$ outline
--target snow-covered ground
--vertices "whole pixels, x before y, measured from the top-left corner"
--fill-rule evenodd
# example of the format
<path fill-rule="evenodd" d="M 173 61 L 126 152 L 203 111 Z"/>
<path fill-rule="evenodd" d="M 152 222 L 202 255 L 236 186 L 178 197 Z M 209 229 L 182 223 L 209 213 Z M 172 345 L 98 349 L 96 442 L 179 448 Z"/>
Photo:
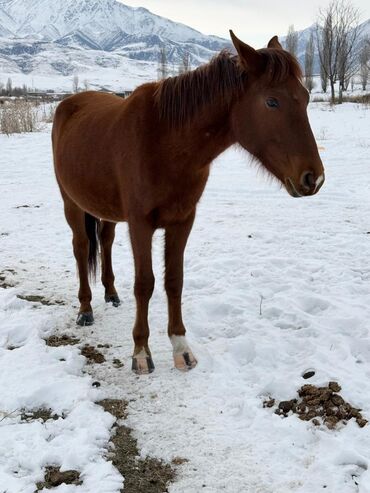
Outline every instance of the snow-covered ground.
<path fill-rule="evenodd" d="M 243 151 L 232 149 L 216 160 L 186 251 L 184 314 L 189 340 L 200 362 L 197 368 L 185 375 L 173 369 L 170 344 L 166 336 L 166 301 L 163 289 L 162 232 L 156 234 L 153 250 L 156 286 L 150 309 L 151 344 L 156 370 L 150 376 L 138 377 L 130 372 L 131 330 L 134 321 L 133 264 L 126 225 L 119 226 L 114 251 L 115 272 L 122 304 L 117 310 L 104 304 L 102 286 L 95 286 L 93 302 L 96 322 L 93 327 L 75 328 L 77 282 L 70 237 L 52 170 L 49 132 L 0 138 L 0 275 L 15 287 L 0 291 L 0 492 L 13 493 L 33 493 L 35 482 L 43 479 L 42 467 L 52 464 L 82 471 L 83 486 L 59 486 L 55 492 L 117 493 L 123 482 L 110 464 L 104 460 L 112 418 L 92 402 L 107 396 L 129 400 L 128 424 L 133 427 L 143 455 L 149 454 L 169 461 L 177 456 L 189 460 L 180 467 L 177 481 L 168 488 L 171 493 L 205 492 L 250 493 L 343 493 L 370 493 L 370 426 L 360 428 L 353 420 L 334 431 L 299 420 L 295 415 L 283 419 L 261 405 L 268 395 L 281 400 L 293 398 L 303 383 L 322 385 L 333 379 L 341 384 L 343 397 L 370 418 L 370 137 L 370 109 L 348 104 L 333 109 L 319 103 L 310 106 L 310 117 L 326 169 L 326 182 L 317 197 L 294 199 L 251 164 Z M 112 345 L 104 350 L 107 362 L 89 369 L 90 375 L 82 373 L 83 359 L 77 347 L 49 348 L 42 339 L 53 332 L 76 334 L 83 341 Z M 20 408 L 31 409 L 43 405 L 66 417 L 57 421 L 25 423 L 20 420 Z M 44 305 L 19 300 L 16 295 L 41 295 L 51 302 L 64 301 L 66 305 Z M 317 372 L 308 382 L 301 377 L 308 368 Z M 113 357 L 124 361 L 124 368 L 112 367 Z M 91 386 L 96 378 L 103 384 L 97 390 Z"/>

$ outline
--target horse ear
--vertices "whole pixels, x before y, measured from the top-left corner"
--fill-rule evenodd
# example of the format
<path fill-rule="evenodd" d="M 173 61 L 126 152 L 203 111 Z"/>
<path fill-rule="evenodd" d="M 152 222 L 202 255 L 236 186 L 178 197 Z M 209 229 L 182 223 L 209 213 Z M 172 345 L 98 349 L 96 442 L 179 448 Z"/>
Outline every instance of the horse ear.
<path fill-rule="evenodd" d="M 278 39 L 278 36 L 274 36 L 269 42 L 267 46 L 269 48 L 279 49 L 283 50 L 283 48 Z"/>
<path fill-rule="evenodd" d="M 234 46 L 239 56 L 241 62 L 245 68 L 249 71 L 257 72 L 261 71 L 262 67 L 262 56 L 253 48 L 237 38 L 231 29 L 230 32 L 230 36 Z"/>

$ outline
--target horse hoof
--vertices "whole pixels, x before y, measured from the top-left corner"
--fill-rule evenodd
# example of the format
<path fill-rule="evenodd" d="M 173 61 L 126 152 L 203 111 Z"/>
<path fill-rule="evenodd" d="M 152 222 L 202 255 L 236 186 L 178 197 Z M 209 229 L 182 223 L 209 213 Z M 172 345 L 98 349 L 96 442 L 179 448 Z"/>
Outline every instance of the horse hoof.
<path fill-rule="evenodd" d="M 174 363 L 176 368 L 181 371 L 188 371 L 192 369 L 197 365 L 197 361 L 191 351 L 186 351 L 188 352 L 178 353 L 174 353 Z"/>
<path fill-rule="evenodd" d="M 108 303 L 112 303 L 113 306 L 116 307 L 120 306 L 121 302 L 119 296 L 116 294 L 112 294 L 114 295 L 105 295 L 105 302 Z"/>
<path fill-rule="evenodd" d="M 155 369 L 153 361 L 151 356 L 144 356 L 138 355 L 132 357 L 132 371 L 138 375 L 142 375 L 152 373 Z"/>
<path fill-rule="evenodd" d="M 79 313 L 76 321 L 77 325 L 82 326 L 88 326 L 93 325 L 94 321 L 93 312 L 82 312 L 80 313 Z"/>

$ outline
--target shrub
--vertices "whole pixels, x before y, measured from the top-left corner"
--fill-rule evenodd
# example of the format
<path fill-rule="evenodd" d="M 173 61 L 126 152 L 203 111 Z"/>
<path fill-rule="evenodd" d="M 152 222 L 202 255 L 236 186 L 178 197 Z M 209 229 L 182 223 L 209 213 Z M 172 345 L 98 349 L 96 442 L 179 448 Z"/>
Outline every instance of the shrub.
<path fill-rule="evenodd" d="M 0 132 L 8 135 L 16 133 L 31 132 L 37 131 L 37 126 L 38 120 L 37 115 L 37 111 L 34 104 L 20 99 L 20 100 L 9 101 L 0 106 Z"/>

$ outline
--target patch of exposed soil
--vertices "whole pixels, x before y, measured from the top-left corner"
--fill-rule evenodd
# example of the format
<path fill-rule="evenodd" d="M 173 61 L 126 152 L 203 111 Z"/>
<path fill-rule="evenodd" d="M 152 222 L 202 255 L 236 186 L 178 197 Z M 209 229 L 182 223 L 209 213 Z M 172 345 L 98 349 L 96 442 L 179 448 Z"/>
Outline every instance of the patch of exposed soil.
<path fill-rule="evenodd" d="M 83 480 L 80 480 L 80 472 L 73 470 L 69 470 L 61 472 L 60 467 L 48 466 L 45 471 L 44 480 L 43 482 L 39 482 L 36 486 L 37 488 L 35 493 L 36 493 L 44 489 L 50 489 L 59 486 L 63 484 L 72 485 L 81 485 Z"/>
<path fill-rule="evenodd" d="M 45 340 L 46 344 L 51 347 L 56 347 L 70 345 L 75 345 L 79 343 L 80 341 L 79 339 L 73 336 L 69 336 L 65 334 L 61 335 L 62 336 L 53 335 L 49 337 Z"/>
<path fill-rule="evenodd" d="M 123 400 L 115 399 L 103 399 L 105 400 L 98 401 L 97 404 L 101 406 L 107 412 L 108 412 L 114 416 L 118 419 L 125 419 L 127 416 L 126 407 L 127 409 L 127 404 L 128 403 Z"/>
<path fill-rule="evenodd" d="M 176 456 L 178 457 L 173 458 L 171 462 L 175 465 L 182 465 L 188 462 L 189 462 L 189 460 L 185 458 Z"/>
<path fill-rule="evenodd" d="M 87 358 L 89 364 L 90 363 L 96 363 L 100 364 L 106 361 L 104 355 L 100 352 L 93 346 L 87 345 L 86 343 L 81 350 L 81 354 Z"/>
<path fill-rule="evenodd" d="M 132 437 L 132 429 L 126 426 L 120 425 L 114 425 L 113 430 L 113 435 L 111 439 L 112 449 L 108 457 L 125 479 L 124 484 L 124 493 L 164 493 L 168 491 L 168 486 L 175 478 L 175 469 L 171 465 L 157 459 L 148 457 L 144 459 L 140 458 L 140 453 L 138 448 L 136 439 Z M 105 399 L 96 403 L 103 407 L 105 411 L 109 412 L 114 415 L 117 419 L 125 419 L 127 415 L 126 410 L 127 404 L 124 400 L 109 399 Z M 174 465 L 180 465 L 187 461 L 187 459 L 177 458 L 172 461 Z"/>
<path fill-rule="evenodd" d="M 163 493 L 168 492 L 169 483 L 175 479 L 175 471 L 171 465 L 157 459 L 148 457 L 144 459 L 139 457 L 140 453 L 138 448 L 136 439 L 133 438 L 131 429 L 125 426 L 116 426 L 114 435 L 111 440 L 114 446 L 114 451 L 111 458 L 114 465 L 125 478 L 124 487 L 121 491 L 123 493 L 135 493 L 139 492 L 152 493 Z"/>
<path fill-rule="evenodd" d="M 329 382 L 328 386 L 324 387 L 317 387 L 313 385 L 303 385 L 298 391 L 298 398 L 278 403 L 272 398 L 264 401 L 263 406 L 271 408 L 277 406 L 275 413 L 283 417 L 287 417 L 292 414 L 297 414 L 300 419 L 306 421 L 310 421 L 317 426 L 323 423 L 330 429 L 335 429 L 338 424 L 346 424 L 350 419 L 354 418 L 360 427 L 364 427 L 368 422 L 362 415 L 360 409 L 354 407 L 343 399 L 339 394 L 341 387 L 337 382 Z"/>
<path fill-rule="evenodd" d="M 40 420 L 44 422 L 48 421 L 49 420 L 58 420 L 61 416 L 55 413 L 53 413 L 51 409 L 45 409 L 41 408 L 36 410 L 31 411 L 27 411 L 23 410 L 21 414 L 21 420 L 29 422 L 29 421 Z"/>
<path fill-rule="evenodd" d="M 66 305 L 66 302 L 65 302 L 61 300 L 50 300 L 44 297 L 45 296 L 35 295 L 17 295 L 18 298 L 29 302 L 40 303 L 43 305 L 51 306 L 54 305 Z"/>

